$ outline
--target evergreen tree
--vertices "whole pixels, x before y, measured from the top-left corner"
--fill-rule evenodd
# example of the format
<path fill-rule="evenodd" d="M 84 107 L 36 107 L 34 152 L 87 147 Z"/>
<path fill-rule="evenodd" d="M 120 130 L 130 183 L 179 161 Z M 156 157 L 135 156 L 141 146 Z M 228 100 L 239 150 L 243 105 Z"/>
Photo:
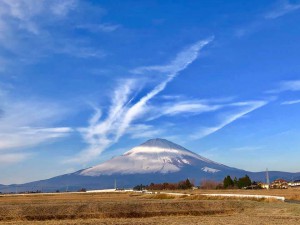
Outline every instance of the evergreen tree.
<path fill-rule="evenodd" d="M 238 183 L 238 187 L 241 188 L 245 187 L 250 186 L 252 182 L 251 181 L 250 177 L 248 175 L 244 175 L 246 176 L 239 178 Z"/>
<path fill-rule="evenodd" d="M 232 188 L 234 185 L 234 183 L 231 177 L 228 175 L 228 176 L 224 178 L 223 184 L 224 188 Z"/>
<path fill-rule="evenodd" d="M 236 176 L 233 181 L 234 183 L 234 187 L 237 188 L 238 186 L 238 180 Z"/>
<path fill-rule="evenodd" d="M 187 189 L 190 189 L 194 186 L 193 185 L 188 178 L 187 180 L 186 178 L 185 184 Z"/>
<path fill-rule="evenodd" d="M 249 176 L 247 175 L 245 175 L 245 182 L 246 186 L 250 186 L 252 183 L 252 182 Z"/>

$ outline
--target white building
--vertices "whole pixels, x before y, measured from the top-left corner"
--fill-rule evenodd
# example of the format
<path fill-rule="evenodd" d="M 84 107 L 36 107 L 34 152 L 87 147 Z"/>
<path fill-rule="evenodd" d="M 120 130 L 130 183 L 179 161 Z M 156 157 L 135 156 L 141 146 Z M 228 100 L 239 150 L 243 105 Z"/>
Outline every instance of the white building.
<path fill-rule="evenodd" d="M 296 180 L 294 181 L 290 182 L 287 184 L 291 187 L 300 187 L 300 180 Z"/>

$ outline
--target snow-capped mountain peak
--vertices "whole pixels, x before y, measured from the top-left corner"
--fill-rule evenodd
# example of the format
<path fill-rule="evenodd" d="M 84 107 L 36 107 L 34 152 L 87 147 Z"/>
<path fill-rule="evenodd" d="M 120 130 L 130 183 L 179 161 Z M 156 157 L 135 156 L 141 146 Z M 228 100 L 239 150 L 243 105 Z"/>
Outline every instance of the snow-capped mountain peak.
<path fill-rule="evenodd" d="M 184 148 L 184 147 L 164 139 L 156 138 L 147 141 L 139 146 L 135 147 L 121 155 L 103 163 L 85 170 L 81 171 L 80 175 L 93 176 L 119 174 L 133 174 L 156 173 L 166 173 L 177 172 L 187 167 L 191 166 L 199 168 L 203 168 L 207 166 L 207 168 L 213 168 L 218 167 L 214 171 L 220 171 L 219 167 L 223 167 L 224 165 L 216 163 Z"/>

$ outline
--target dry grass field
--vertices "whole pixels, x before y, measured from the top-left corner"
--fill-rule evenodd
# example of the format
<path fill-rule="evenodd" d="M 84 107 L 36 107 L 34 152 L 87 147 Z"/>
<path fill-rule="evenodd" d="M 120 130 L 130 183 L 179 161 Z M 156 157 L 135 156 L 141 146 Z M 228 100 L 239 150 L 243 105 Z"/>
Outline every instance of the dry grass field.
<path fill-rule="evenodd" d="M 272 189 L 266 190 L 268 189 L 256 190 L 242 190 L 238 189 L 218 190 L 204 190 L 200 189 L 196 190 L 182 191 L 181 192 L 192 194 L 210 194 L 214 193 L 231 194 L 237 194 L 262 195 L 281 196 L 285 197 L 286 199 L 295 200 L 299 200 L 300 202 L 300 188 L 291 188 L 287 189 Z"/>
<path fill-rule="evenodd" d="M 300 204 L 295 204 L 273 201 L 259 201 L 240 199 L 226 199 L 206 198 L 200 197 L 196 194 L 203 193 L 222 193 L 263 194 L 283 196 L 294 199 L 299 197 L 300 189 L 296 190 L 283 190 L 271 191 L 264 193 L 266 191 L 251 191 L 242 190 L 230 191 L 205 191 L 201 190 L 189 191 L 194 195 L 190 196 L 169 196 L 164 194 L 154 195 L 149 195 L 134 193 L 99 193 L 44 195 L 10 196 L 0 196 L 0 224 L 44 224 L 48 225 L 53 224 L 160 224 L 269 224 L 300 224 Z"/>

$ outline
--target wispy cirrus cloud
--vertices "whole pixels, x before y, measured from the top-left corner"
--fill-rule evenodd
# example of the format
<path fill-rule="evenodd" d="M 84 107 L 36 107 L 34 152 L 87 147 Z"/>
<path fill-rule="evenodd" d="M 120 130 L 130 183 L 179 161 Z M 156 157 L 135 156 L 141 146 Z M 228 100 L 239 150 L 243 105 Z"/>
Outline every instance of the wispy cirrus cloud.
<path fill-rule="evenodd" d="M 171 63 L 163 66 L 151 66 L 139 67 L 130 72 L 141 74 L 152 72 L 158 72 L 166 77 L 150 91 L 138 99 L 135 97 L 138 84 L 137 80 L 127 80 L 123 81 L 114 92 L 111 105 L 106 117 L 102 116 L 105 114 L 100 109 L 96 109 L 96 112 L 90 120 L 88 127 L 79 129 L 89 147 L 82 151 L 76 156 L 66 161 L 76 163 L 85 163 L 92 160 L 114 144 L 122 137 L 127 134 L 132 139 L 143 138 L 151 138 L 155 136 L 169 136 L 166 127 L 162 125 L 158 127 L 146 123 L 164 116 L 172 117 L 181 115 L 195 115 L 206 112 L 213 112 L 225 108 L 234 108 L 233 113 L 224 116 L 221 122 L 215 126 L 207 127 L 196 131 L 188 137 L 191 139 L 199 139 L 218 131 L 237 120 L 268 103 L 267 101 L 255 101 L 233 102 L 233 98 L 219 99 L 215 99 L 211 101 L 205 100 L 187 100 L 182 97 L 178 98 L 163 98 L 165 102 L 158 105 L 150 101 L 165 89 L 168 83 L 172 81 L 177 75 L 196 59 L 201 49 L 209 43 L 212 39 L 198 42 L 179 53 Z M 135 123 L 139 120 L 143 120 L 143 123 Z"/>
<path fill-rule="evenodd" d="M 293 4 L 289 2 L 291 1 L 285 0 L 278 0 L 277 3 L 272 6 L 271 5 L 271 9 L 264 13 L 256 16 L 256 19 L 242 27 L 239 28 L 235 30 L 235 36 L 239 37 L 240 38 L 250 34 L 254 33 L 263 29 L 269 23 L 266 23 L 270 20 L 276 19 L 283 16 L 296 11 L 300 9 L 300 4 Z"/>
<path fill-rule="evenodd" d="M 295 100 L 285 101 L 280 104 L 284 105 L 288 105 L 299 104 L 300 103 L 300 99 Z"/>
<path fill-rule="evenodd" d="M 57 50 L 53 50 L 53 52 L 59 54 L 63 54 L 68 55 L 72 57 L 81 58 L 85 59 L 86 58 L 96 58 L 100 59 L 105 57 L 107 54 L 106 52 L 102 50 L 84 46 L 80 47 L 77 46 L 74 41 L 70 41 L 71 44 L 65 44 L 69 42 L 67 40 L 66 43 L 58 44 L 62 46 L 61 47 L 56 49 Z"/>
<path fill-rule="evenodd" d="M 65 0 L 61 1 L 52 1 L 50 6 L 50 10 L 53 14 L 61 17 L 66 16 L 69 12 L 73 10 L 79 5 L 79 1 L 77 0 Z"/>
<path fill-rule="evenodd" d="M 195 115 L 207 112 L 212 112 L 220 109 L 225 106 L 219 103 L 217 104 L 202 100 L 186 100 L 170 99 L 173 100 L 165 103 L 161 103 L 159 108 L 158 106 L 149 104 L 147 107 L 148 109 L 148 116 L 147 121 L 155 120 L 156 119 L 163 116 L 168 116 L 170 117 L 178 115 L 182 115 L 184 114 L 186 116 Z"/>
<path fill-rule="evenodd" d="M 210 105 L 204 104 L 200 102 L 190 101 L 184 101 L 182 102 L 178 102 L 174 105 L 170 105 L 170 106 L 165 108 L 165 110 L 163 110 L 163 113 L 167 115 L 175 115 L 183 113 L 199 113 L 211 111 L 214 111 L 222 107 L 221 105 Z"/>
<path fill-rule="evenodd" d="M 222 116 L 222 121 L 218 124 L 214 126 L 208 127 L 204 127 L 194 133 L 195 134 L 190 135 L 191 140 L 192 139 L 200 139 L 212 134 L 222 129 L 226 126 L 241 118 L 246 115 L 259 108 L 260 108 L 268 103 L 267 101 L 251 101 L 247 102 L 239 102 L 230 104 L 230 106 L 241 108 L 234 112 L 228 115 Z"/>
<path fill-rule="evenodd" d="M 50 54 L 55 47 L 57 47 L 57 42 L 56 33 L 51 31 L 51 27 L 54 24 L 60 24 L 61 20 L 65 20 L 70 12 L 76 7 L 77 1 L 75 0 L 67 0 L 61 1 L 57 0 L 51 1 L 27 0 L 4 0 L 0 2 L 0 46 L 4 51 L 0 52 L 6 60 L 6 66 L 1 68 L 4 72 L 6 67 L 11 68 L 13 64 L 17 62 L 21 65 L 30 62 L 35 62 L 42 56 Z"/>
<path fill-rule="evenodd" d="M 293 4 L 291 3 L 287 0 L 281 0 L 276 4 L 272 10 L 265 14 L 265 18 L 268 19 L 275 19 L 277 18 L 293 12 L 300 9 L 300 4 Z"/>
<path fill-rule="evenodd" d="M 165 130 L 161 128 L 158 128 L 152 125 L 140 124 L 135 124 L 131 126 L 130 126 L 127 132 L 127 134 L 129 134 L 132 139 L 141 139 L 139 138 L 147 139 L 155 137 L 161 136 L 164 134 Z"/>
<path fill-rule="evenodd" d="M 181 116 L 194 116 L 199 114 L 213 112 L 218 111 L 229 106 L 232 106 L 232 102 L 234 102 L 234 97 L 219 98 L 203 99 L 189 99 L 184 96 L 180 96 L 174 95 L 176 96 L 161 96 L 164 101 L 160 101 L 158 108 L 156 104 L 147 104 L 147 110 L 148 112 L 146 121 L 150 121 L 164 116 L 168 117 Z"/>
<path fill-rule="evenodd" d="M 99 109 L 92 118 L 88 127 L 80 129 L 80 131 L 89 147 L 81 152 L 74 158 L 66 161 L 70 162 L 81 163 L 87 162 L 93 159 L 114 143 L 115 143 L 124 135 L 129 131 L 133 137 L 136 136 L 130 126 L 136 120 L 145 114 L 147 110 L 146 104 L 166 88 L 167 84 L 171 82 L 176 76 L 197 58 L 199 53 L 202 48 L 212 41 L 212 37 L 208 39 L 200 41 L 178 53 L 173 61 L 168 64 L 161 66 L 153 66 L 141 67 L 133 70 L 143 74 L 143 71 L 147 71 L 160 72 L 164 73 L 164 79 L 150 91 L 139 99 L 134 98 L 136 91 L 135 81 L 131 80 L 123 81 L 121 85 L 115 91 L 112 99 L 112 103 L 107 116 L 105 119 L 101 120 L 101 114 Z M 148 134 L 154 131 L 149 131 L 149 127 L 144 126 L 142 129 L 147 130 Z M 141 130 L 141 126 L 137 128 L 138 132 Z"/>
<path fill-rule="evenodd" d="M 83 59 L 92 58 L 102 58 L 107 55 L 105 49 L 81 36 L 74 35 L 74 31 L 78 25 L 87 26 L 96 19 L 100 20 L 104 15 L 98 12 L 102 9 L 98 6 L 91 6 L 90 3 L 78 0 L 55 0 L 51 1 L 29 0 L 4 0 L 0 2 L 0 47 L 3 51 L 0 52 L 1 73 L 7 68 L 12 68 L 13 64 L 17 62 L 21 65 L 26 64 L 33 64 L 45 57 L 58 54 L 66 55 L 70 57 Z M 107 23 L 99 23 L 97 26 L 98 32 L 107 33 L 117 29 L 118 25 Z M 80 18 L 86 16 L 87 13 L 91 18 L 85 20 L 84 24 Z M 94 9 L 97 8 L 97 13 Z"/>
<path fill-rule="evenodd" d="M 56 127 L 46 128 L 26 127 L 22 127 L 20 128 L 14 128 L 9 131 L 4 131 L 6 132 L 1 131 L 0 134 L 0 151 L 3 150 L 7 151 L 8 150 L 18 148 L 23 148 L 35 146 L 42 143 L 47 142 L 68 136 L 69 134 L 73 132 L 73 129 L 72 129 L 68 127 Z"/>
<path fill-rule="evenodd" d="M 130 108 L 126 113 L 123 120 L 117 133 L 117 139 L 123 135 L 125 131 L 134 119 L 138 116 L 143 113 L 146 103 L 166 88 L 167 84 L 171 82 L 176 76 L 197 58 L 199 53 L 201 49 L 212 41 L 214 37 L 210 37 L 209 39 L 199 41 L 193 45 L 189 47 L 177 54 L 176 58 L 169 64 L 162 66 L 154 66 L 142 67 L 135 69 L 140 73 L 143 71 L 156 71 L 166 73 L 167 78 L 157 85 L 153 90 L 149 92 Z"/>
<path fill-rule="evenodd" d="M 81 29 L 96 33 L 97 32 L 112 32 L 120 28 L 120 25 L 116 24 L 102 23 L 98 23 L 100 24 L 88 24 L 80 25 L 76 26 L 77 29 Z"/>
<path fill-rule="evenodd" d="M 41 33 L 43 28 L 43 22 L 48 23 L 48 17 L 52 17 L 52 19 L 60 18 L 64 17 L 71 11 L 75 8 L 78 3 L 78 0 L 62 0 L 64 1 L 55 0 L 50 2 L 46 2 L 37 0 L 4 0 L 0 2 L 0 28 L 3 33 L 2 38 L 7 39 L 17 31 L 26 31 L 32 34 L 37 35 Z"/>
<path fill-rule="evenodd" d="M 266 93 L 270 93 L 270 94 L 283 92 L 288 91 L 300 91 L 300 80 L 287 80 L 289 81 L 284 81 L 280 82 L 280 83 L 277 88 L 266 91 Z"/>
<path fill-rule="evenodd" d="M 300 80 L 291 80 L 289 81 L 285 81 L 281 83 L 279 90 L 282 91 L 300 91 Z"/>
<path fill-rule="evenodd" d="M 5 154 L 0 153 L 0 164 L 3 165 L 12 164 L 21 162 L 25 160 L 32 155 L 29 153 L 3 153 Z"/>
<path fill-rule="evenodd" d="M 82 134 L 83 138 L 88 145 L 89 146 L 77 155 L 77 156 L 65 161 L 70 162 L 80 163 L 85 163 L 91 160 L 103 152 L 107 148 L 116 141 L 116 134 L 124 114 L 131 100 L 130 94 L 131 95 L 135 88 L 135 80 L 124 80 L 118 87 L 113 94 L 111 105 L 107 114 L 106 118 L 102 119 L 102 112 L 99 108 L 95 108 L 95 114 L 90 118 L 89 122 L 89 126 L 85 128 L 80 128 L 79 131 Z"/>
<path fill-rule="evenodd" d="M 243 147 L 238 147 L 230 149 L 231 151 L 238 152 L 252 152 L 261 151 L 263 148 L 263 146 L 241 146 Z"/>
<path fill-rule="evenodd" d="M 15 163 L 30 156 L 32 154 L 24 149 L 38 145 L 42 143 L 50 142 L 70 135 L 73 131 L 73 129 L 69 127 L 65 127 L 55 126 L 55 124 L 67 114 L 67 110 L 61 106 L 53 103 L 25 100 L 18 100 L 8 97 L 4 93 L 0 98 L 1 99 L 0 108 L 0 157 L 3 161 L 12 162 L 15 160 Z"/>
<path fill-rule="evenodd" d="M 212 41 L 213 41 L 214 37 L 213 36 L 205 40 L 200 41 L 191 46 L 187 48 L 183 51 L 179 53 L 178 54 L 175 59 L 168 64 L 164 65 L 145 66 L 136 68 L 130 71 L 133 73 L 140 74 L 142 74 L 146 72 L 158 72 L 162 73 L 167 74 L 169 79 L 171 79 L 170 81 L 166 80 L 166 82 L 170 82 L 178 73 L 179 72 L 183 70 L 198 57 L 199 51 L 206 45 Z"/>

